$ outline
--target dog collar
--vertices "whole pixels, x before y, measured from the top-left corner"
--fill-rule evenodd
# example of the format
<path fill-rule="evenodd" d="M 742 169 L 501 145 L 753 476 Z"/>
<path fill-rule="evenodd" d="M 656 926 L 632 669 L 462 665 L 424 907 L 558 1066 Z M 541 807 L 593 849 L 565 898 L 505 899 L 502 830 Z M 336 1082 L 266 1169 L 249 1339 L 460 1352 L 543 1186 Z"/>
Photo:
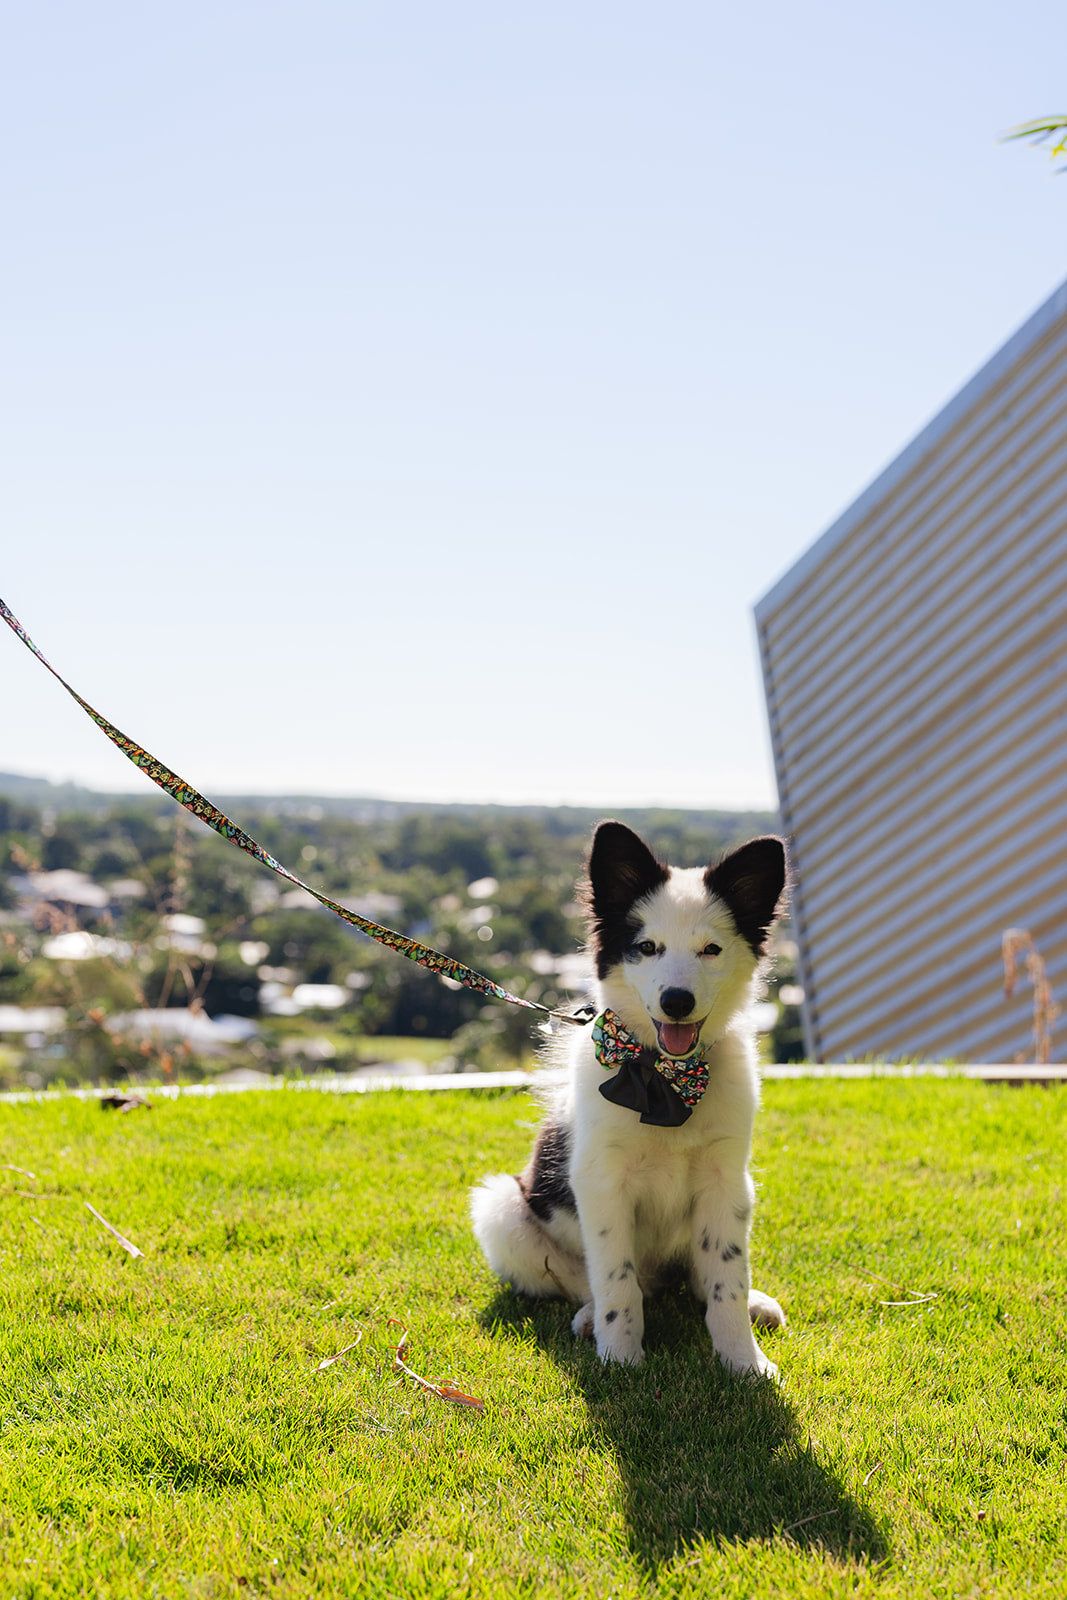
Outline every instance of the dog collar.
<path fill-rule="evenodd" d="M 608 1009 L 593 1019 L 592 1035 L 597 1062 L 607 1070 L 617 1068 L 615 1076 L 599 1085 L 599 1092 L 608 1101 L 638 1112 L 643 1123 L 666 1127 L 682 1125 L 687 1120 L 707 1089 L 709 1073 L 702 1046 L 683 1058 L 668 1057 L 644 1045 L 625 1029 L 616 1013 Z"/>

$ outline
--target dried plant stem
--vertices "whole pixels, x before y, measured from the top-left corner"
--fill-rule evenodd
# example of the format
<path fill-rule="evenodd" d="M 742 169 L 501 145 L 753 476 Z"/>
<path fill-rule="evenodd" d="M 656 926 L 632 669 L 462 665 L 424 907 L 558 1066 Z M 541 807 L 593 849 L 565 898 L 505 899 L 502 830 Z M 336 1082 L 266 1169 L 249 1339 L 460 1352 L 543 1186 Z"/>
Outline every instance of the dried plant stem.
<path fill-rule="evenodd" d="M 92 1214 L 113 1236 L 126 1251 L 134 1258 L 142 1258 L 145 1253 L 123 1235 L 88 1202 L 85 1202 L 86 1207 Z"/>
<path fill-rule="evenodd" d="M 1013 995 L 1019 971 L 1018 958 L 1023 953 L 1025 969 L 1033 988 L 1033 1022 L 1034 1064 L 1045 1065 L 1050 1060 L 1052 1024 L 1060 1013 L 1060 1008 L 1054 1000 L 1048 980 L 1044 961 L 1030 932 L 1022 928 L 1007 928 L 1002 935 L 1002 956 L 1004 968 L 1004 994 L 1008 999 Z"/>
<path fill-rule="evenodd" d="M 450 1382 L 435 1383 L 422 1377 L 406 1365 L 402 1358 L 406 1348 L 409 1333 L 405 1330 L 394 1353 L 394 1368 L 401 1371 L 411 1378 L 421 1387 L 441 1399 L 484 1413 L 485 1407 L 483 1400 L 467 1394 Z"/>

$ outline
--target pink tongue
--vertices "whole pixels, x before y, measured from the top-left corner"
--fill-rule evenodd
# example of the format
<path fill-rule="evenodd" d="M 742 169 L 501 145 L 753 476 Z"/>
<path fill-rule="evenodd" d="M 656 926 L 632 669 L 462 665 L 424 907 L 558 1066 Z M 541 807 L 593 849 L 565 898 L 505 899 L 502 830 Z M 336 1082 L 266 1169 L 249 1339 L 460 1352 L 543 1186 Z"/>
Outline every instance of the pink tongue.
<path fill-rule="evenodd" d="M 665 1023 L 660 1025 L 659 1034 L 661 1044 L 666 1053 L 675 1056 L 685 1056 L 691 1051 L 696 1041 L 698 1030 L 693 1024 Z"/>

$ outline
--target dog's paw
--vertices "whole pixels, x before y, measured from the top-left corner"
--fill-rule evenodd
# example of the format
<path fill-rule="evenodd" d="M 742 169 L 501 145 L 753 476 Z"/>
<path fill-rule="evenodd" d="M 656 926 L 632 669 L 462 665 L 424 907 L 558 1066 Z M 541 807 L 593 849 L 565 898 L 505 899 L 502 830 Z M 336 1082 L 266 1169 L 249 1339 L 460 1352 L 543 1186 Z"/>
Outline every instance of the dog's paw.
<path fill-rule="evenodd" d="M 593 1302 L 589 1301 L 577 1312 L 572 1321 L 572 1331 L 577 1338 L 592 1339 L 594 1335 L 594 1324 L 595 1310 Z"/>
<path fill-rule="evenodd" d="M 720 1358 L 732 1373 L 744 1373 L 746 1378 L 777 1378 L 777 1367 L 773 1362 L 769 1362 L 762 1350 L 756 1348 L 754 1357 L 745 1357 L 734 1362 Z"/>
<path fill-rule="evenodd" d="M 784 1327 L 787 1323 L 786 1313 L 778 1301 L 758 1290 L 750 1290 L 748 1297 L 748 1308 L 751 1325 L 765 1328 Z"/>
<path fill-rule="evenodd" d="M 618 1362 L 623 1364 L 636 1366 L 642 1364 L 645 1358 L 645 1351 L 640 1343 L 623 1344 L 619 1342 L 609 1342 L 605 1340 L 597 1340 L 597 1353 L 603 1363 Z"/>

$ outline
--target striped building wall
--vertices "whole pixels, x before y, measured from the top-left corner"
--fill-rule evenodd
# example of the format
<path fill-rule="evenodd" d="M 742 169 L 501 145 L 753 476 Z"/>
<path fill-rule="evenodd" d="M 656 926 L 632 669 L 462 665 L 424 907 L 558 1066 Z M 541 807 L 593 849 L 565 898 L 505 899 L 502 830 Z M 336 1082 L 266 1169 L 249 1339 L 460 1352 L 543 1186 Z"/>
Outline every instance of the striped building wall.
<path fill-rule="evenodd" d="M 1052 1060 L 1067 1060 L 1067 283 L 1055 294 L 759 603 L 756 616 L 783 821 L 793 840 L 797 883 L 794 898 L 808 1052 L 817 1061 L 874 1057 L 1006 1062 L 1032 1050 L 1030 986 L 1008 1002 L 1002 994 L 1001 933 L 1007 926 L 1026 926 L 1037 941 L 1064 1016 L 1053 1038 Z"/>

